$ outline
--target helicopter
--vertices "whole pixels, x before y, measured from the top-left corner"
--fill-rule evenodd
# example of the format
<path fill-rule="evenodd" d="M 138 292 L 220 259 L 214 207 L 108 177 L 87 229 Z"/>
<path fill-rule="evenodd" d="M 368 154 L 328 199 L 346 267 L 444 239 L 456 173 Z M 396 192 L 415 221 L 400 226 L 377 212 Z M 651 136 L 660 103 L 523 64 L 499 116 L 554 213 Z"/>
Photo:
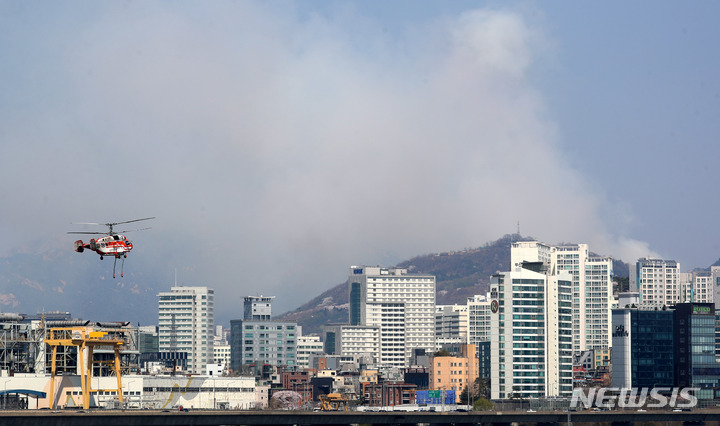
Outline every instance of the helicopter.
<path fill-rule="evenodd" d="M 116 267 L 117 259 L 122 258 L 121 271 L 121 277 L 123 277 L 124 259 L 127 258 L 127 253 L 133 249 L 133 243 L 120 233 L 151 229 L 152 228 L 145 228 L 133 230 L 115 232 L 113 228 L 116 225 L 124 224 L 153 219 L 156 217 L 147 217 L 149 218 L 136 219 L 127 221 L 111 223 L 75 223 L 73 224 L 96 225 L 104 225 L 108 227 L 108 232 L 68 232 L 68 234 L 82 234 L 103 235 L 105 236 L 95 239 L 90 239 L 89 243 L 85 244 L 81 239 L 74 242 L 74 251 L 81 253 L 86 249 L 94 251 L 99 254 L 101 260 L 106 256 L 114 256 L 113 275 L 114 279 L 116 275 Z"/>

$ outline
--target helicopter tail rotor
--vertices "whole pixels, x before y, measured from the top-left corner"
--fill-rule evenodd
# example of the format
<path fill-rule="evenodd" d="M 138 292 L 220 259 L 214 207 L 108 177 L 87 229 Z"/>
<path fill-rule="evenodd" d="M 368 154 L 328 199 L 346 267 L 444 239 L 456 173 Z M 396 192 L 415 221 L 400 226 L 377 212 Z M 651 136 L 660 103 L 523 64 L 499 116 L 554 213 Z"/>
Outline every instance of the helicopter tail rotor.
<path fill-rule="evenodd" d="M 82 253 L 84 250 L 84 245 L 82 240 L 79 240 L 74 243 L 74 250 L 77 252 Z"/>

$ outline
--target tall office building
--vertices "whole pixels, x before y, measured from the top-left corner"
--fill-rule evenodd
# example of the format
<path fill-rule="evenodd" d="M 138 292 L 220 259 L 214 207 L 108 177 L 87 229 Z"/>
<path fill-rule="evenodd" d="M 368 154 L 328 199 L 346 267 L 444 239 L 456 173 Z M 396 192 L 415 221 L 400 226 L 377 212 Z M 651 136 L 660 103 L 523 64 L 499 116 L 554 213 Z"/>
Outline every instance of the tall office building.
<path fill-rule="evenodd" d="M 671 387 L 675 385 L 674 362 L 673 313 L 670 309 L 662 310 L 654 310 L 640 309 L 636 307 L 615 309 L 612 314 L 612 334 L 613 344 L 611 352 L 612 365 L 612 386 L 623 388 L 648 387 Z"/>
<path fill-rule="evenodd" d="M 373 267 L 362 267 L 352 266 L 348 275 L 350 307 L 349 312 L 350 325 L 377 326 L 380 330 L 380 366 L 408 367 L 413 349 L 434 350 L 435 342 L 435 310 L 436 284 L 434 276 L 409 274 L 406 269 Z"/>
<path fill-rule="evenodd" d="M 630 291 L 639 291 L 640 297 L 640 304 L 644 306 L 662 308 L 662 306 L 669 306 L 685 301 L 685 291 L 681 288 L 680 275 L 680 264 L 673 260 L 669 260 L 641 258 L 634 264 L 630 264 Z"/>
<path fill-rule="evenodd" d="M 296 366 L 298 326 L 296 321 L 282 321 L 272 320 L 272 301 L 275 297 L 255 296 L 244 297 L 243 314 L 243 319 L 231 320 L 231 336 L 230 340 L 231 352 L 231 367 L 234 373 L 241 373 L 244 368 L 251 369 L 256 373 L 264 371 L 264 365 L 275 365 Z"/>
<path fill-rule="evenodd" d="M 720 394 L 720 373 L 715 358 L 715 344 L 716 322 L 714 303 L 679 303 L 671 307 L 666 307 L 658 310 L 648 307 L 644 309 L 632 308 L 617 309 L 613 311 L 613 338 L 615 342 L 612 349 L 612 386 L 617 387 L 677 387 L 681 388 L 690 387 L 696 388 L 694 395 L 700 400 L 716 399 Z"/>
<path fill-rule="evenodd" d="M 569 396 L 572 392 L 572 275 L 567 271 L 551 271 L 549 264 L 542 262 L 521 262 L 511 270 L 491 277 L 491 369 L 491 399 L 502 399 L 514 397 L 527 398 L 537 398 L 547 396 Z"/>
<path fill-rule="evenodd" d="M 523 261 L 534 262 L 543 262 L 549 265 L 551 271 L 568 271 L 572 277 L 573 296 L 572 300 L 573 316 L 573 351 L 577 353 L 588 350 L 609 348 L 612 343 L 608 332 L 611 321 L 611 307 L 613 299 L 612 282 L 613 274 L 612 259 L 608 257 L 590 256 L 588 244 L 580 244 L 552 246 L 534 241 L 512 243 L 511 249 L 511 264 L 516 266 Z"/>
<path fill-rule="evenodd" d="M 187 352 L 187 364 L 188 372 L 194 374 L 204 374 L 206 365 L 213 362 L 214 318 L 214 291 L 206 287 L 187 287 L 177 286 L 171 288 L 171 292 L 162 292 L 158 294 L 159 301 L 158 308 L 159 317 L 158 322 L 159 352 Z"/>
<path fill-rule="evenodd" d="M 715 361 L 715 305 L 711 303 L 681 303 L 674 306 L 674 315 L 675 385 L 679 387 L 693 387 L 699 389 L 694 393 L 698 399 L 707 400 L 715 399 L 720 393 L 720 369 Z"/>

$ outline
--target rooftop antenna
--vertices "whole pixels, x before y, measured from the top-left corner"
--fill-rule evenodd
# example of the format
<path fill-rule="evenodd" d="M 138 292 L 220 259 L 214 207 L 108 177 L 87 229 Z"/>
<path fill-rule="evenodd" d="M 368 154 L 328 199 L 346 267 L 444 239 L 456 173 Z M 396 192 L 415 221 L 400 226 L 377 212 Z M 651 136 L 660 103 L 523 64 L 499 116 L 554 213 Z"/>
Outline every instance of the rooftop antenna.
<path fill-rule="evenodd" d="M 517 234 L 520 235 L 520 222 L 518 219 L 517 224 Z"/>

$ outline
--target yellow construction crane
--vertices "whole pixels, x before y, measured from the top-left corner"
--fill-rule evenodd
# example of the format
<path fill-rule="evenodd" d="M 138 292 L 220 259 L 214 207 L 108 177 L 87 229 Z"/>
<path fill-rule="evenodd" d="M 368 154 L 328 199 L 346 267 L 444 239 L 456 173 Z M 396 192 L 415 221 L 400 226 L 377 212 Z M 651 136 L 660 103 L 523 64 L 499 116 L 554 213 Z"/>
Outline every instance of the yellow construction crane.
<path fill-rule="evenodd" d="M 108 336 L 109 331 L 125 332 L 121 330 L 94 331 L 92 326 L 85 326 L 81 327 L 72 327 L 52 328 L 45 340 L 46 344 L 52 347 L 52 358 L 51 379 L 49 397 L 49 404 L 51 409 L 55 409 L 55 398 L 54 391 L 55 383 L 57 350 L 58 346 L 77 346 L 78 362 L 81 372 L 81 384 L 84 410 L 89 408 L 90 396 L 91 392 L 98 392 L 98 389 L 91 389 L 91 381 L 93 369 L 93 352 L 95 347 L 112 347 L 114 351 L 114 371 L 117 378 L 117 394 L 121 403 L 123 402 L 120 366 L 120 347 L 125 344 L 124 339 L 118 338 L 115 334 Z M 87 349 L 87 360 L 84 360 L 85 349 Z"/>
<path fill-rule="evenodd" d="M 332 393 L 325 395 L 319 395 L 320 407 L 321 411 L 347 411 L 348 409 L 347 405 L 348 401 L 345 397 L 338 393 Z"/>

